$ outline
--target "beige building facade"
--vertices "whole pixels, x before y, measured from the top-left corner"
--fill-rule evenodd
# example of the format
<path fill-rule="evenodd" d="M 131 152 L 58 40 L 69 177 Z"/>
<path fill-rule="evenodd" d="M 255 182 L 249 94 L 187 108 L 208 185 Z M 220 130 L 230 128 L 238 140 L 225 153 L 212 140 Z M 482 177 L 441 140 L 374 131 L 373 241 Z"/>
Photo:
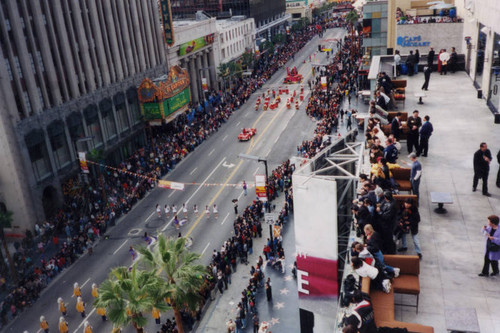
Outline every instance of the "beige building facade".
<path fill-rule="evenodd" d="M 167 53 L 159 22 L 158 2 L 154 0 L 124 0 L 38 1 L 19 0 L 0 2 L 0 56 L 0 95 L 2 99 L 0 110 L 0 201 L 14 213 L 12 231 L 20 233 L 54 213 L 62 204 L 62 183 L 78 171 L 77 150 L 101 149 L 107 152 L 108 162 L 119 161 L 143 144 L 144 133 L 137 100 L 136 87 L 145 77 L 155 77 L 167 72 Z"/>

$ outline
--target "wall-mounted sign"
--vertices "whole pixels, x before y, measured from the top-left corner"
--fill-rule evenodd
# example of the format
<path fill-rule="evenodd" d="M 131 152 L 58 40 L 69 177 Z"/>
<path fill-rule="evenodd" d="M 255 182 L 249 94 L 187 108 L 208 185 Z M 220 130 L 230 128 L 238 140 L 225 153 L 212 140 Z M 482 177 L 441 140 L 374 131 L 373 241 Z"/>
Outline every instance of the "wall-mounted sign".
<path fill-rule="evenodd" d="M 141 110 L 145 120 L 149 121 L 162 120 L 185 106 L 191 101 L 191 97 L 189 87 L 189 76 L 186 70 L 179 66 L 175 66 L 170 69 L 168 74 L 163 81 L 161 80 L 154 82 L 148 78 L 144 79 L 138 89 L 138 96 L 141 106 Z"/>
<path fill-rule="evenodd" d="M 179 56 L 183 56 L 191 53 L 208 45 L 213 44 L 215 36 L 214 34 L 210 34 L 203 37 L 198 38 L 189 42 L 184 43 L 179 46 Z"/>
<path fill-rule="evenodd" d="M 423 41 L 421 36 L 417 36 L 399 36 L 397 39 L 397 45 L 401 46 L 402 47 L 426 47 L 430 46 L 430 42 L 428 41 Z"/>
<path fill-rule="evenodd" d="M 172 16 L 170 0 L 160 0 L 160 8 L 162 24 L 164 38 L 167 45 L 171 46 L 175 43 L 174 32 Z"/>

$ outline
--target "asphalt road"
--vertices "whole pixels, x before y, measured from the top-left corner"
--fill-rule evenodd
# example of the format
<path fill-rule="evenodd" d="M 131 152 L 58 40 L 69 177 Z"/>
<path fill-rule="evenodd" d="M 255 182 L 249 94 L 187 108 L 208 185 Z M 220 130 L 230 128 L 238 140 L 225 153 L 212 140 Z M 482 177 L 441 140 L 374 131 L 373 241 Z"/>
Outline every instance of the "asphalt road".
<path fill-rule="evenodd" d="M 130 246 L 146 245 L 142 238 L 145 231 L 152 235 L 162 231 L 170 237 L 178 234 L 172 222 L 172 213 L 168 219 L 162 214 L 160 219 L 155 212 L 155 205 L 175 204 L 179 209 L 185 202 L 189 209 L 188 221 L 179 231 L 193 239 L 191 250 L 202 254 L 202 264 L 209 264 L 213 249 L 219 249 L 223 241 L 232 235 L 232 225 L 235 215 L 231 200 L 238 197 L 240 210 L 248 205 L 255 196 L 255 188 L 249 188 L 248 195 L 244 196 L 241 187 L 225 186 L 202 186 L 186 185 L 184 192 L 158 188 L 152 191 L 112 228 L 108 230 L 109 239 L 99 241 L 92 256 L 85 255 L 62 273 L 45 289 L 36 304 L 19 315 L 4 331 L 20 333 L 26 330 L 31 333 L 40 331 L 39 318 L 43 314 L 49 323 L 51 332 L 58 332 L 57 325 L 60 314 L 57 305 L 57 298 L 62 297 L 69 305 L 67 319 L 71 332 L 83 332 L 83 320 L 75 310 L 76 299 L 71 298 L 73 282 L 78 282 L 82 289 L 83 298 L 87 303 L 87 319 L 97 332 L 111 332 L 112 326 L 110 322 L 102 322 L 92 306 L 91 285 L 105 280 L 111 268 L 132 263 L 128 250 Z M 239 152 L 268 159 L 269 172 L 283 161 L 295 155 L 297 145 L 313 136 L 316 123 L 305 115 L 305 102 L 310 94 L 306 82 L 311 76 L 311 64 L 306 59 L 317 50 L 318 37 L 314 37 L 295 57 L 295 61 L 286 64 L 290 67 L 296 66 L 304 77 L 305 101 L 300 103 L 299 110 L 286 108 L 286 94 L 278 108 L 272 111 L 255 111 L 256 98 L 270 87 L 279 87 L 286 74 L 286 68 L 281 69 L 256 93 L 214 134 L 190 153 L 165 179 L 179 182 L 209 184 L 240 184 L 244 180 L 249 184 L 253 184 L 255 174 L 264 174 L 263 163 L 238 158 Z M 237 137 L 243 127 L 257 127 L 257 133 L 250 142 L 238 142 Z M 218 220 L 212 214 L 208 220 L 204 214 L 205 205 L 213 206 L 217 205 L 219 213 Z M 323 38 L 338 38 L 345 34 L 345 30 L 337 28 L 328 30 Z M 312 63 L 326 63 L 326 54 L 318 54 Z M 154 332 L 158 329 L 151 317 L 146 332 Z M 200 217 L 194 217 L 192 208 L 194 204 L 199 205 Z M 300 85 L 289 85 L 291 89 L 300 90 Z M 122 332 L 135 332 L 130 326 Z M 179 212 L 179 219 L 184 215 Z M 163 322 L 167 315 L 162 315 Z"/>

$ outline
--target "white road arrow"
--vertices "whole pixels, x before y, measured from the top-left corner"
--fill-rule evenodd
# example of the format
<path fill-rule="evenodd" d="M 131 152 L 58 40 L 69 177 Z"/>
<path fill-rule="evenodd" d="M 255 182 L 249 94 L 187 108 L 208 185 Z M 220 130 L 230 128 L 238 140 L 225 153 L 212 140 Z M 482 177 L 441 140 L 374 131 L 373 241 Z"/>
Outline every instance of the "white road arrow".
<path fill-rule="evenodd" d="M 234 167 L 236 165 L 231 163 L 229 164 L 228 165 L 225 161 L 222 165 L 224 167 L 229 168 L 229 169 Z"/>

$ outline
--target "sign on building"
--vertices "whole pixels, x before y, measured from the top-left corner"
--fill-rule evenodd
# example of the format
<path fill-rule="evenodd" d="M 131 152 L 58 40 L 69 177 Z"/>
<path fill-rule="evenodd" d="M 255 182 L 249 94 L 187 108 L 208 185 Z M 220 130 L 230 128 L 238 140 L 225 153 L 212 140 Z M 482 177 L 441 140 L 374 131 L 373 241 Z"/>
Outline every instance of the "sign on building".
<path fill-rule="evenodd" d="M 183 56 L 191 53 L 206 46 L 214 43 L 215 34 L 212 33 L 203 37 L 198 38 L 194 40 L 184 43 L 179 46 L 179 56 Z"/>
<path fill-rule="evenodd" d="M 170 0 L 160 0 L 159 5 L 160 3 L 160 9 L 162 25 L 164 38 L 167 45 L 171 46 L 175 43 L 174 32 Z"/>
<path fill-rule="evenodd" d="M 189 85 L 189 76 L 187 71 L 179 66 L 175 66 L 170 69 L 168 74 L 163 81 L 159 80 L 155 82 L 148 78 L 144 79 L 138 89 L 138 95 L 141 106 L 141 111 L 145 120 L 150 122 L 150 125 L 160 125 L 162 120 L 164 120 L 178 111 L 186 108 L 191 100 Z"/>

